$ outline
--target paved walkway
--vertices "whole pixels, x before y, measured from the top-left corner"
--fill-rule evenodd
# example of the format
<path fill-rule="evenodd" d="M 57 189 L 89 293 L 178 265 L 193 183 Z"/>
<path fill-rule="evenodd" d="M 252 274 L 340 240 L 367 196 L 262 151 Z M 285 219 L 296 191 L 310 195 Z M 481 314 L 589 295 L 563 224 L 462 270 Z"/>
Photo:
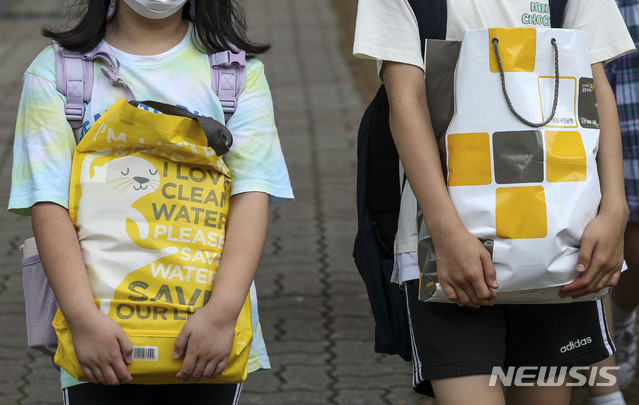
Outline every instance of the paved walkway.
<path fill-rule="evenodd" d="M 254 38 L 273 43 L 273 49 L 263 57 L 274 98 L 277 121 L 297 200 L 289 205 L 271 207 L 269 234 L 257 279 L 262 324 L 274 370 L 252 374 L 245 385 L 241 404 L 287 405 L 316 404 L 417 404 L 418 398 L 410 388 L 410 366 L 398 358 L 373 354 L 373 321 L 363 285 L 354 267 L 351 252 L 356 225 L 355 200 L 355 134 L 363 108 L 344 59 L 338 49 L 335 17 L 329 0 L 241 0 L 248 12 Z M 31 234 L 29 219 L 9 214 L 2 208 L 0 214 L 0 405 L 61 404 L 58 376 L 47 357 L 27 348 L 21 280 L 19 244 Z M 5 208 L 9 193 L 13 131 L 23 72 L 31 61 L 48 42 L 39 36 L 39 28 L 60 1 L 0 0 L 0 182 L 0 201 Z"/>

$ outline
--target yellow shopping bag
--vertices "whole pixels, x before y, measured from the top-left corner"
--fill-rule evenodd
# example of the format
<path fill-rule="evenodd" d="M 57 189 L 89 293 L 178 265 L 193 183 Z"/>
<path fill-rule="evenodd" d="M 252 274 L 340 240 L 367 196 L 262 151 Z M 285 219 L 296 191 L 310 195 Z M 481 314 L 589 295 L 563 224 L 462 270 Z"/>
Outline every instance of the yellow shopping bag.
<path fill-rule="evenodd" d="M 195 119 L 159 113 L 136 107 L 121 99 L 98 120 L 80 142 L 74 156 L 68 213 L 76 227 L 92 290 L 99 309 L 122 327 L 134 346 L 133 361 L 127 368 L 138 384 L 169 384 L 182 382 L 174 376 L 182 368 L 182 359 L 172 359 L 176 338 L 191 315 L 209 301 L 223 249 L 231 180 L 230 172 L 221 158 L 231 138 L 225 127 L 210 118 Z M 237 321 L 232 351 L 227 366 L 222 375 L 208 383 L 237 383 L 245 381 L 252 334 L 250 301 L 248 295 Z M 54 361 L 78 380 L 86 381 L 75 354 L 71 334 L 63 315 L 59 310 L 53 322 L 59 342 Z M 149 102 L 153 107 L 183 113 L 187 110 Z"/>

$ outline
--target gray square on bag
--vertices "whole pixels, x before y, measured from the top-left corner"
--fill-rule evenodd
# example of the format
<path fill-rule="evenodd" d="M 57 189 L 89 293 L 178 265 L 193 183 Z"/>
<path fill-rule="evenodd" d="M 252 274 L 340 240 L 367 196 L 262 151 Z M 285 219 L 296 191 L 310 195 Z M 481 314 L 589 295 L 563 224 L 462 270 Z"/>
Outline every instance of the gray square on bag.
<path fill-rule="evenodd" d="M 493 134 L 493 147 L 495 178 L 496 183 L 501 184 L 528 183 L 535 183 L 542 182 L 544 177 L 543 168 L 544 155 L 543 148 L 543 141 L 541 131 L 537 130 L 527 130 L 523 131 L 511 131 L 497 132 Z"/>
<path fill-rule="evenodd" d="M 581 77 L 579 81 L 578 108 L 578 118 L 579 122 L 583 128 L 599 129 L 599 117 L 593 78 L 587 78 Z"/>

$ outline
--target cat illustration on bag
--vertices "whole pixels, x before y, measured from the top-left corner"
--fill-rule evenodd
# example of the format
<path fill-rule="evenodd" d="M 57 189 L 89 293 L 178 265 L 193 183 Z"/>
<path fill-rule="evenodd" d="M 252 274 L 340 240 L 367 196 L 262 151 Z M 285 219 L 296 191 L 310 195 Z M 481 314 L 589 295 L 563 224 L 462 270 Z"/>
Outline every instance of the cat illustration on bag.
<path fill-rule="evenodd" d="M 157 168 L 145 159 L 135 156 L 116 157 L 99 166 L 93 164 L 95 160 L 109 155 L 113 151 L 107 148 L 95 152 L 86 157 L 82 163 L 81 177 L 82 195 L 78 204 L 78 221 L 80 225 L 78 233 L 87 270 L 95 297 L 103 300 L 103 303 L 111 301 L 116 288 L 127 275 L 160 259 L 178 252 L 178 247 L 169 247 L 161 249 L 151 249 L 140 246 L 135 239 L 146 240 L 149 235 L 149 224 L 143 214 L 133 206 L 136 201 L 158 189 L 161 182 Z M 137 227 L 138 235 L 130 235 L 127 231 L 127 224 L 131 220 Z M 132 239 L 139 247 L 133 252 L 121 249 L 122 246 L 129 246 Z M 108 314 L 110 305 L 102 305 L 101 312 Z M 101 276 L 97 277 L 98 268 Z"/>

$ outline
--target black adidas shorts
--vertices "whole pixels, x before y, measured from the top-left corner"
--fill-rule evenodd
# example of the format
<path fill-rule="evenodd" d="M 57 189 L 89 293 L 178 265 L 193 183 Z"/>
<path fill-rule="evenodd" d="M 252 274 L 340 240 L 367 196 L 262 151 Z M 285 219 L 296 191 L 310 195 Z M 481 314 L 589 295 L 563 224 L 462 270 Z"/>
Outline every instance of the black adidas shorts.
<path fill-rule="evenodd" d="M 243 384 L 196 384 L 148 385 L 130 384 L 111 386 L 99 384 L 86 383 L 63 389 L 63 405 L 173 405 L 177 404 L 200 405 L 234 405 L 238 404 L 241 391 Z"/>
<path fill-rule="evenodd" d="M 406 288 L 413 349 L 413 384 L 415 391 L 425 395 L 434 396 L 429 379 L 492 373 L 493 367 L 549 366 L 566 367 L 588 366 L 612 355 L 615 349 L 608 331 L 602 301 L 563 304 L 531 305 L 496 305 L 492 307 L 460 307 L 454 304 L 427 303 L 418 301 L 418 280 L 406 282 Z M 527 376 L 534 373 L 527 371 Z"/>

